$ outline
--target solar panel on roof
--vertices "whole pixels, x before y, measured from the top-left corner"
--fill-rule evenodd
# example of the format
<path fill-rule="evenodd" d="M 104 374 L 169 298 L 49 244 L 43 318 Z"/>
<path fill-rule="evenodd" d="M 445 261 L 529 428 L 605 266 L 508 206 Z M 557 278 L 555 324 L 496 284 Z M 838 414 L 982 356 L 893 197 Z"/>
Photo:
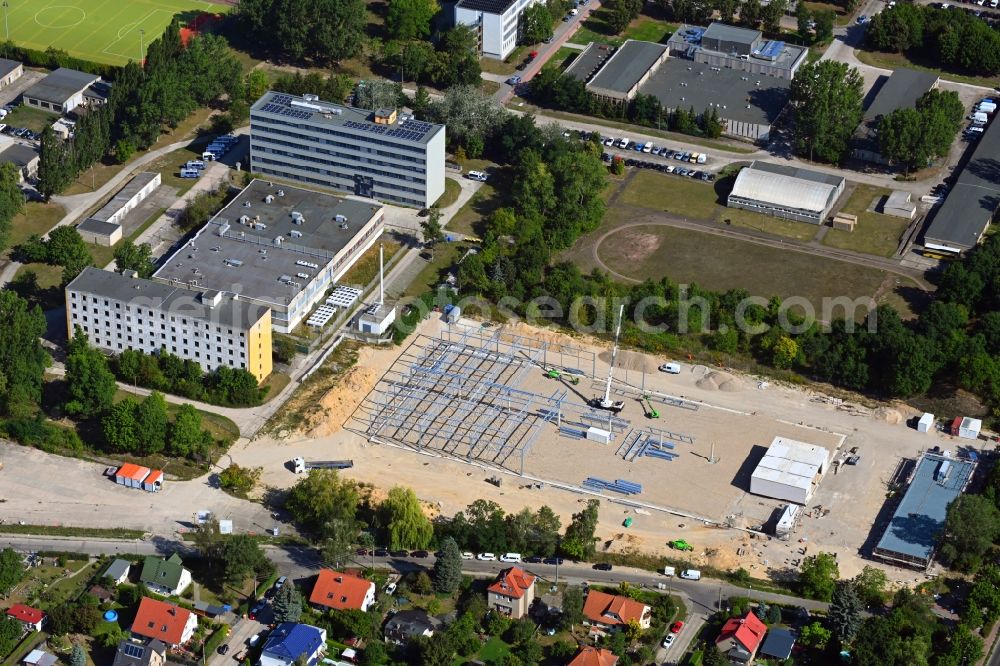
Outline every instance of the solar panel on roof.
<path fill-rule="evenodd" d="M 124 653 L 128 656 L 134 658 L 141 659 L 144 653 L 144 648 L 140 646 L 128 643 L 123 647 Z"/>
<path fill-rule="evenodd" d="M 293 97 L 285 94 L 273 94 L 271 98 L 272 102 L 283 105 L 289 105 Z"/>

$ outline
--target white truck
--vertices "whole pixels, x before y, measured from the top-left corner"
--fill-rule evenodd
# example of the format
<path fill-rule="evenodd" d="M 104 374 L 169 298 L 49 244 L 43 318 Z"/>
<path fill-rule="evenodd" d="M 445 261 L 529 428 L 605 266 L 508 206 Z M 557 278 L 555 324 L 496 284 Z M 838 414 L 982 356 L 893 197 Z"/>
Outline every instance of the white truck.
<path fill-rule="evenodd" d="M 696 581 L 701 579 L 701 573 L 699 570 L 691 569 L 684 569 L 680 574 L 680 578 L 688 580 L 692 580 Z"/>
<path fill-rule="evenodd" d="M 663 572 L 665 576 L 672 577 L 676 575 L 676 571 L 675 567 L 671 566 L 665 566 Z"/>
<path fill-rule="evenodd" d="M 296 457 L 291 461 L 294 473 L 298 474 L 303 473 L 311 469 L 347 469 L 353 467 L 353 460 L 327 461 L 306 461 L 301 457 Z"/>

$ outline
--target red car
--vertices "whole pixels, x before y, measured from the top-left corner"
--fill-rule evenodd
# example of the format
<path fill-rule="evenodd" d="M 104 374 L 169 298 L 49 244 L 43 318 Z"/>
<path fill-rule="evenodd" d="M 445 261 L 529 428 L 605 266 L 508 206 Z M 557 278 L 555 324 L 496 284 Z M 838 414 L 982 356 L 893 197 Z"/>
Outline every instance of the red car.
<path fill-rule="evenodd" d="M 670 630 L 671 633 L 679 633 L 684 625 L 683 621 L 677 621 L 671 625 Z"/>

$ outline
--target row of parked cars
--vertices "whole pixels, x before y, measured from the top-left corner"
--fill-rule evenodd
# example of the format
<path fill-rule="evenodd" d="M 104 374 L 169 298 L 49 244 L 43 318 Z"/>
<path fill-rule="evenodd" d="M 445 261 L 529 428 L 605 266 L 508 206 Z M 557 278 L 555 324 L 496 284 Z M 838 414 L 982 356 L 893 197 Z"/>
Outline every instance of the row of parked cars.
<path fill-rule="evenodd" d="M 705 164 L 708 158 L 708 154 L 688 151 L 675 151 L 669 148 L 657 146 L 652 143 L 636 142 L 626 138 L 602 137 L 602 142 L 605 147 L 614 147 L 657 156 L 667 159 L 674 159 L 680 161 L 699 164 Z"/>
<path fill-rule="evenodd" d="M 664 163 L 643 161 L 630 158 L 624 158 L 620 155 L 612 155 L 608 153 L 602 153 L 602 159 L 606 162 L 610 162 L 616 158 L 621 159 L 627 167 L 645 168 L 659 171 L 663 173 L 668 173 L 675 174 L 680 176 L 693 178 L 707 182 L 713 182 L 716 178 L 715 174 L 710 173 L 699 170 Z"/>
<path fill-rule="evenodd" d="M 0 133 L 28 140 L 40 140 L 41 135 L 29 129 L 10 126 L 0 122 Z"/>

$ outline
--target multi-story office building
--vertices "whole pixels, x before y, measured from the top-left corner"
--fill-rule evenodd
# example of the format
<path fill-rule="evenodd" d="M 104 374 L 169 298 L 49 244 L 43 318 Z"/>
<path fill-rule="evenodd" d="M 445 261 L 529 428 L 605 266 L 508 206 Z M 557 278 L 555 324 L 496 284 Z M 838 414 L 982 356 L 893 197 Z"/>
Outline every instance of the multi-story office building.
<path fill-rule="evenodd" d="M 432 206 L 444 192 L 445 146 L 445 126 L 416 120 L 393 109 L 370 111 L 321 101 L 314 95 L 299 97 L 269 91 L 251 107 L 251 170 L 256 173 L 313 184 L 384 201 L 422 208 Z"/>
<path fill-rule="evenodd" d="M 459 0 L 454 9 L 455 24 L 469 26 L 478 32 L 482 56 L 503 60 L 516 48 L 518 42 L 520 18 L 526 8 L 539 0 Z"/>
<path fill-rule="evenodd" d="M 153 280 L 177 287 L 197 291 L 211 290 L 237 295 L 239 300 L 271 309 L 271 325 L 277 331 L 287 333 L 296 327 L 329 290 L 379 238 L 384 230 L 384 208 L 371 201 L 346 199 L 301 188 L 255 179 L 187 243 L 165 261 L 153 276 Z"/>
<path fill-rule="evenodd" d="M 141 278 L 132 270 L 122 274 L 88 267 L 66 287 L 66 310 L 68 334 L 71 339 L 77 326 L 85 333 L 93 346 L 117 354 L 128 348 L 151 354 L 163 350 L 198 363 L 204 370 L 210 371 L 220 366 L 247 370 L 261 381 L 271 373 L 271 314 L 269 309 L 236 297 L 215 291 L 196 292 Z"/>

